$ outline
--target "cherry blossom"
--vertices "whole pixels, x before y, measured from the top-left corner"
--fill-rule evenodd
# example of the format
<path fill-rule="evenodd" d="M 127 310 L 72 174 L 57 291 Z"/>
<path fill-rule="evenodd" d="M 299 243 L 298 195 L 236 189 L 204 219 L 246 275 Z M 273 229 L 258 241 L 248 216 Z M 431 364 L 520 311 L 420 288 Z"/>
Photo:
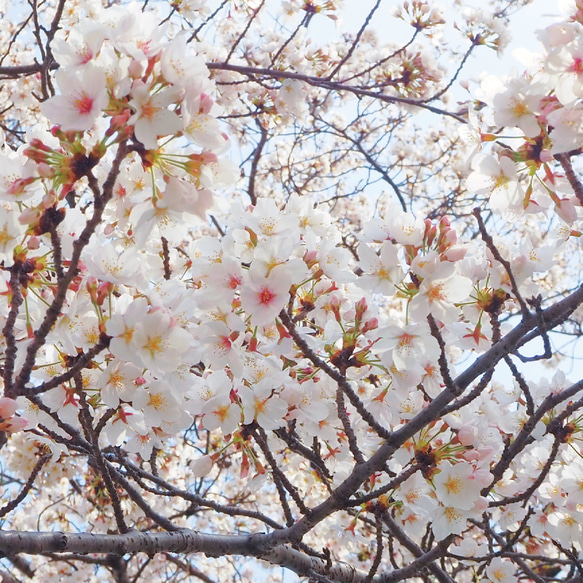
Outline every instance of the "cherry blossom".
<path fill-rule="evenodd" d="M 562 2 L 563 15 L 538 34 L 541 50 L 520 56 L 526 69 L 501 78 L 468 69 L 473 54 L 505 46 L 512 16 L 501 3 L 442 11 L 424 0 L 404 1 L 395 14 L 410 35 L 403 43 L 378 33 L 381 11 L 375 7 L 358 22 L 341 22 L 346 7 L 336 0 L 208 3 L 200 1 L 101 3 L 68 0 L 12 7 L 1 0 L 0 49 L 0 287 L 1 355 L 0 441 L 3 495 L 0 574 L 46 581 L 167 580 L 193 576 L 210 581 L 256 579 L 252 560 L 263 560 L 266 582 L 282 580 L 281 567 L 313 581 L 432 579 L 464 581 L 567 580 L 581 569 L 581 382 L 568 354 L 576 354 L 581 331 L 580 247 L 583 193 L 580 171 L 582 1 Z M 551 369 L 550 381 L 540 375 L 538 360 Z"/>
<path fill-rule="evenodd" d="M 288 299 L 289 291 L 292 281 L 291 277 L 283 265 L 272 268 L 266 278 L 259 269 L 251 268 L 245 277 L 240 296 L 242 308 L 250 315 L 252 322 L 256 325 L 263 325 L 274 319 L 283 308 Z"/>
<path fill-rule="evenodd" d="M 42 112 L 54 123 L 59 124 L 63 131 L 81 131 L 90 129 L 98 117 L 106 107 L 108 103 L 105 75 L 102 70 L 95 66 L 87 65 L 79 70 L 62 69 L 55 75 L 61 94 L 51 98 L 41 105 Z"/>
<path fill-rule="evenodd" d="M 137 139 L 148 149 L 158 149 L 157 137 L 175 133 L 182 128 L 181 120 L 175 112 L 168 109 L 168 106 L 175 102 L 180 94 L 176 88 L 168 87 L 153 95 L 149 86 L 139 84 L 132 88 L 132 98 L 129 103 L 135 113 L 129 118 L 128 123 L 134 126 Z"/>
<path fill-rule="evenodd" d="M 454 265 L 443 261 L 434 272 L 423 280 L 419 289 L 419 293 L 414 296 L 410 304 L 410 313 L 417 318 L 424 314 L 430 313 L 443 322 L 454 321 L 458 315 L 458 310 L 453 304 L 467 300 L 472 289 L 472 283 L 469 278 L 456 274 Z"/>

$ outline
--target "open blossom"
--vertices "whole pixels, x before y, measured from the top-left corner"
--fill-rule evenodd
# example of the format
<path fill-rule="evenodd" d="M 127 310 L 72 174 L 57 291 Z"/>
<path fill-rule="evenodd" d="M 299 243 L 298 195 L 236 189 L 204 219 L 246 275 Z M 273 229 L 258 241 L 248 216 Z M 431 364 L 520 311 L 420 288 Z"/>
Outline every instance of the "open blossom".
<path fill-rule="evenodd" d="M 285 305 L 289 299 L 289 291 L 292 283 L 292 279 L 285 265 L 278 265 L 266 276 L 262 275 L 261 271 L 252 266 L 245 276 L 241 289 L 240 297 L 242 308 L 249 314 L 254 325 L 264 325 L 272 322 Z"/>
<path fill-rule="evenodd" d="M 0 261 L 4 261 L 5 266 L 11 265 L 13 260 L 13 253 L 16 245 L 20 244 L 22 237 L 25 232 L 24 226 L 19 223 L 16 217 L 16 212 L 5 204 L 0 206 Z"/>
<path fill-rule="evenodd" d="M 397 251 L 397 247 L 389 241 L 383 241 L 378 255 L 365 243 L 359 244 L 358 251 L 360 260 L 359 265 L 364 273 L 358 278 L 358 285 L 373 292 L 380 293 L 387 295 L 394 293 L 395 288 L 394 284 L 398 282 L 402 276 L 402 272 L 400 268 Z"/>
<path fill-rule="evenodd" d="M 467 301 L 473 288 L 472 282 L 469 278 L 457 274 L 454 263 L 442 262 L 434 273 L 424 279 L 421 284 L 419 291 L 412 299 L 410 305 L 410 313 L 416 319 L 420 320 L 425 316 L 430 313 L 443 323 L 454 321 L 459 317 L 459 310 L 454 304 L 460 302 Z"/>
<path fill-rule="evenodd" d="M 197 303 L 202 308 L 211 308 L 223 304 L 231 304 L 234 294 L 243 281 L 243 277 L 240 263 L 231 258 L 227 257 L 216 263 L 211 263 L 207 266 L 193 265 L 192 272 L 194 277 L 201 277 L 204 284 L 197 296 Z"/>
<path fill-rule="evenodd" d="M 435 476 L 434 481 L 436 495 L 439 501 L 445 506 L 449 506 L 464 510 L 468 510 L 472 509 L 479 498 L 481 489 L 488 485 L 491 478 L 490 472 L 476 471 L 472 464 L 461 462 L 452 465 L 448 462 L 439 464 L 439 473 Z"/>
<path fill-rule="evenodd" d="M 211 84 L 208 79 L 210 74 L 203 57 L 195 54 L 192 50 L 192 44 L 188 42 L 188 34 L 184 33 L 175 38 L 165 46 L 160 59 L 161 70 L 165 80 L 176 86 L 183 87 L 189 87 L 190 92 L 202 93 L 203 91 L 207 91 L 211 88 Z"/>
<path fill-rule="evenodd" d="M 38 187 L 35 183 L 34 178 L 34 164 L 24 156 L 17 155 L 8 150 L 0 151 L 0 199 L 10 201 L 21 201 L 29 199 L 36 192 L 38 192 Z"/>
<path fill-rule="evenodd" d="M 218 120 L 211 114 L 214 104 L 211 98 L 204 94 L 194 96 L 188 91 L 181 106 L 181 114 L 184 126 L 184 131 L 195 143 L 204 148 L 212 150 L 222 150 L 228 146 L 228 138 L 221 130 Z"/>
<path fill-rule="evenodd" d="M 113 337 L 110 344 L 110 351 L 119 358 L 149 369 L 154 372 L 164 373 L 176 370 L 182 362 L 182 356 L 192 345 L 192 337 L 187 331 L 180 327 L 169 311 L 162 308 L 149 308 L 146 298 L 139 298 L 128 306 L 123 315 L 116 314 L 106 322 L 106 332 Z"/>
<path fill-rule="evenodd" d="M 413 245 L 418 246 L 422 243 L 425 226 L 423 220 L 418 216 L 416 217 L 410 213 L 404 212 L 397 208 L 393 208 L 387 217 L 388 231 L 391 238 L 398 243 L 405 245 Z"/>
<path fill-rule="evenodd" d="M 103 12 L 103 22 L 110 27 L 108 34 L 113 41 L 117 50 L 132 57 L 138 63 L 154 58 L 161 52 L 166 40 L 167 27 L 161 24 L 152 12 L 141 10 L 138 2 L 130 2 L 124 5 L 113 6 Z"/>
<path fill-rule="evenodd" d="M 250 388 L 246 386 L 240 386 L 238 392 L 243 408 L 244 423 L 247 424 L 251 423 L 255 420 L 262 428 L 273 431 L 284 424 L 283 418 L 287 414 L 288 406 L 284 400 L 276 396 L 272 396 L 272 389 L 268 385 L 261 388 L 256 387 Z"/>
<path fill-rule="evenodd" d="M 518 581 L 518 579 L 515 574 L 516 568 L 512 562 L 507 559 L 499 557 L 494 557 L 486 569 L 486 574 L 492 583 L 514 583 Z"/>
<path fill-rule="evenodd" d="M 583 106 L 579 103 L 567 108 L 561 108 L 551 112 L 547 116 L 549 125 L 552 127 L 549 136 L 552 142 L 551 154 L 556 154 L 569 151 L 578 148 L 583 140 Z"/>
<path fill-rule="evenodd" d="M 97 243 L 86 249 L 87 252 L 84 256 L 84 260 L 88 266 L 93 276 L 103 281 L 121 284 L 131 285 L 135 285 L 143 280 L 143 275 L 141 274 L 142 264 L 135 248 L 126 250 L 120 249 L 116 249 L 114 245 L 101 245 Z"/>
<path fill-rule="evenodd" d="M 560 102 L 564 105 L 572 105 L 575 100 L 583 95 L 583 71 L 581 65 L 583 61 L 583 44 L 578 33 L 577 38 L 550 52 L 546 63 L 546 67 L 550 73 L 557 76 L 557 80 L 555 88 L 555 93 Z"/>
<path fill-rule="evenodd" d="M 450 506 L 439 504 L 432 515 L 432 522 L 431 527 L 435 537 L 438 540 L 442 540 L 452 534 L 461 535 L 467 527 L 469 519 L 479 519 L 487 508 L 488 504 L 486 500 L 480 497 L 476 501 L 473 507 L 467 510 L 454 506 Z"/>
<path fill-rule="evenodd" d="M 201 409 L 203 426 L 210 431 L 220 428 L 224 434 L 229 434 L 235 431 L 241 422 L 241 409 L 239 405 L 231 400 L 230 395 L 226 394 L 221 394 L 212 397 L 204 403 Z"/>
<path fill-rule="evenodd" d="M 240 378 L 243 373 L 243 356 L 241 347 L 244 337 L 244 323 L 238 318 L 234 314 L 230 314 L 226 323 L 222 321 L 211 321 L 206 323 L 202 326 L 200 338 L 203 345 L 202 354 L 204 362 L 208 362 L 210 366 L 217 368 L 228 366 L 235 377 Z"/>
<path fill-rule="evenodd" d="M 404 371 L 419 366 L 428 361 L 436 362 L 440 354 L 438 342 L 431 336 L 429 328 L 425 323 L 419 324 L 410 324 L 403 327 L 389 326 L 378 331 L 379 340 L 375 346 L 377 350 L 390 350 L 393 363 L 397 370 Z"/>
<path fill-rule="evenodd" d="M 56 60 L 61 67 L 79 67 L 95 61 L 103 43 L 105 35 L 105 30 L 102 24 L 90 19 L 84 19 L 79 22 L 65 34 L 65 30 L 59 30 L 51 43 L 51 50 Z"/>
<path fill-rule="evenodd" d="M 81 69 L 72 70 L 64 69 L 58 71 L 55 75 L 61 93 L 42 103 L 41 110 L 52 122 L 60 125 L 63 131 L 82 131 L 91 129 L 97 118 L 106 107 L 109 99 L 106 87 L 106 80 L 104 72 L 95 66 L 89 64 Z"/>
<path fill-rule="evenodd" d="M 175 88 L 166 88 L 156 93 L 151 93 L 151 88 L 146 85 L 138 85 L 132 89 L 132 98 L 129 104 L 135 112 L 129 120 L 127 124 L 134 125 L 136 138 L 148 149 L 158 149 L 157 137 L 165 136 L 179 132 L 182 128 L 182 122 L 180 118 L 175 112 L 168 109 L 169 106 L 179 100 L 181 92 Z"/>
<path fill-rule="evenodd" d="M 153 309 L 147 313 L 143 320 L 136 325 L 133 338 L 133 347 L 136 351 L 136 355 L 143 363 L 145 367 L 153 371 L 170 372 L 177 369 L 182 361 L 181 357 L 190 347 L 193 339 L 187 331 L 181 328 L 169 312 L 163 309 Z"/>
<path fill-rule="evenodd" d="M 480 153 L 474 157 L 471 164 L 474 171 L 469 176 L 466 183 L 469 190 L 478 194 L 490 194 L 490 206 L 494 211 L 502 212 L 510 208 L 522 209 L 524 197 L 521 186 L 518 181 L 516 166 L 512 160 L 504 156 L 497 160 L 492 155 Z"/>
<path fill-rule="evenodd" d="M 161 381 L 155 381 L 149 384 L 147 388 L 141 388 L 135 392 L 132 398 L 132 405 L 135 409 L 143 412 L 145 423 L 150 427 L 158 427 L 164 422 L 170 422 L 178 420 L 183 416 L 184 410 L 181 402 L 176 397 L 165 382 Z"/>
<path fill-rule="evenodd" d="M 6 397 L 0 397 L 0 430 L 9 433 L 14 433 L 27 427 L 28 422 L 25 418 L 16 416 L 18 405 L 16 400 Z"/>
<path fill-rule="evenodd" d="M 115 408 L 119 406 L 121 400 L 130 402 L 137 387 L 136 381 L 142 372 L 134 365 L 116 359 L 110 362 L 99 378 L 99 385 L 101 389 L 101 399 L 108 407 Z"/>
<path fill-rule="evenodd" d="M 542 95 L 542 88 L 538 87 L 531 79 L 521 78 L 508 80 L 505 90 L 495 95 L 493 99 L 493 103 L 496 124 L 505 127 L 519 127 L 528 138 L 535 138 L 540 134 L 541 130 L 536 114 L 539 112 Z"/>
<path fill-rule="evenodd" d="M 303 82 L 291 79 L 285 79 L 282 83 L 280 88 L 274 100 L 275 105 L 279 112 L 284 114 L 288 112 L 296 116 L 301 116 L 307 112 L 306 98 L 307 94 Z"/>

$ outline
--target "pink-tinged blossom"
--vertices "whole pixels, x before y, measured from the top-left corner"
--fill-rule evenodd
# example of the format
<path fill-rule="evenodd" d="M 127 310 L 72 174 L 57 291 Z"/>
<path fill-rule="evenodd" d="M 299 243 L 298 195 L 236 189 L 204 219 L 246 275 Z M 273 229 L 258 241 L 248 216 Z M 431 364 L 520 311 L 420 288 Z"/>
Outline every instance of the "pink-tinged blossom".
<path fill-rule="evenodd" d="M 69 68 L 85 66 L 87 63 L 94 62 L 102 46 L 105 36 L 105 28 L 99 23 L 91 19 L 83 19 L 67 32 L 63 29 L 58 31 L 51 43 L 51 50 L 55 59 L 61 67 L 65 67 Z"/>
<path fill-rule="evenodd" d="M 83 131 L 91 129 L 97 118 L 106 107 L 109 99 L 106 87 L 106 80 L 104 72 L 100 69 L 89 64 L 81 69 L 72 70 L 63 69 L 56 72 L 55 77 L 61 93 L 42 103 L 40 107 L 43 114 L 48 117 L 51 122 L 59 125 L 63 131 Z"/>
<path fill-rule="evenodd" d="M 554 87 L 555 94 L 561 103 L 566 106 L 571 105 L 577 99 L 583 96 L 583 42 L 580 41 L 579 32 L 577 38 L 570 42 L 550 52 L 546 60 L 545 64 L 547 72 L 554 76 L 558 77 Z"/>
<path fill-rule="evenodd" d="M 207 212 L 213 206 L 213 199 L 211 190 L 203 188 L 198 188 L 191 182 L 172 177 L 168 181 L 166 188 L 157 202 L 156 205 L 158 209 L 166 208 L 172 211 L 193 214 L 204 220 Z"/>
<path fill-rule="evenodd" d="M 17 401 L 8 397 L 0 397 L 0 430 L 9 433 L 14 433 L 22 430 L 26 428 L 29 422 L 25 418 L 17 416 L 16 413 L 18 406 Z"/>
<path fill-rule="evenodd" d="M 35 176 L 35 172 L 34 163 L 28 158 L 13 153 L 9 150 L 0 151 L 0 200 L 13 201 L 24 201 L 29 199 L 40 190 L 38 182 L 34 180 Z"/>
<path fill-rule="evenodd" d="M 18 408 L 18 404 L 17 401 L 8 397 L 0 397 L 0 419 L 4 421 L 15 415 Z"/>
<path fill-rule="evenodd" d="M 241 378 L 243 371 L 242 349 L 241 348 L 244 337 L 244 323 L 233 314 L 227 321 L 227 323 L 220 321 L 212 321 L 204 324 L 199 330 L 199 336 L 203 347 L 201 352 L 202 360 L 212 368 L 219 368 L 228 366 L 235 377 Z"/>
<path fill-rule="evenodd" d="M 175 112 L 168 109 L 170 105 L 179 102 L 181 93 L 175 88 L 167 88 L 155 93 L 151 93 L 151 88 L 146 85 L 137 84 L 132 90 L 129 105 L 135 112 L 127 123 L 133 125 L 136 138 L 148 149 L 158 149 L 157 137 L 177 134 L 182 128 L 182 122 L 180 118 Z"/>
<path fill-rule="evenodd" d="M 227 257 L 216 263 L 211 263 L 206 266 L 193 265 L 192 270 L 193 277 L 201 277 L 204 286 L 197 292 L 197 303 L 202 309 L 214 307 L 225 304 L 230 305 L 236 292 L 243 282 L 243 276 L 241 266 L 239 262 Z"/>
<path fill-rule="evenodd" d="M 241 306 L 250 317 L 253 324 L 258 326 L 267 324 L 273 321 L 289 300 L 289 291 L 292 284 L 292 279 L 285 265 L 279 265 L 272 269 L 267 277 L 264 276 L 252 267 L 245 275 L 240 294 Z"/>
<path fill-rule="evenodd" d="M 135 427 L 131 426 L 126 429 L 127 433 L 125 447 L 128 452 L 140 454 L 143 459 L 149 459 L 154 448 L 159 449 L 163 449 L 163 443 L 159 436 L 154 431 L 146 429 L 137 430 Z"/>
<path fill-rule="evenodd" d="M 221 130 L 218 120 L 212 115 L 206 111 L 208 108 L 205 102 L 209 101 L 213 103 L 211 99 L 204 94 L 195 98 L 191 96 L 187 93 L 181 107 L 181 112 L 184 133 L 188 135 L 196 144 L 204 148 L 215 151 L 221 151 L 227 147 L 229 143 L 228 138 Z"/>
<path fill-rule="evenodd" d="M 45 392 L 42 399 L 44 404 L 49 407 L 52 412 L 57 413 L 60 419 L 71 425 L 76 426 L 79 412 L 79 398 L 74 388 L 67 386 L 62 385 Z"/>

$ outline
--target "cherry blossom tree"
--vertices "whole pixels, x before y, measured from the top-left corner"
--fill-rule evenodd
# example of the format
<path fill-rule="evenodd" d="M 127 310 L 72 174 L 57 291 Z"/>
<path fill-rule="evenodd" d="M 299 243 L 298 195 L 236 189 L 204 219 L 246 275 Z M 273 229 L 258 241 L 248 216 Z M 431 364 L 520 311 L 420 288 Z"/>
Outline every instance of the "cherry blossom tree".
<path fill-rule="evenodd" d="M 336 0 L 167 0 L 136 2 L 102 0 L 0 1 L 0 316 L 2 332 L 0 419 L 0 576 L 3 582 L 251 581 L 333 583 L 388 583 L 393 581 L 574 583 L 583 580 L 583 383 L 576 357 L 582 327 L 583 281 L 581 274 L 583 111 L 583 1 L 559 0 L 555 17 L 541 24 L 539 53 L 518 51 L 522 69 L 506 78 L 469 68 L 474 51 L 503 51 L 524 0 L 449 2 L 446 11 L 426 0 L 394 2 L 392 19 L 408 37 L 399 43 L 385 35 L 386 1 L 373 1 L 355 24 L 350 5 Z"/>

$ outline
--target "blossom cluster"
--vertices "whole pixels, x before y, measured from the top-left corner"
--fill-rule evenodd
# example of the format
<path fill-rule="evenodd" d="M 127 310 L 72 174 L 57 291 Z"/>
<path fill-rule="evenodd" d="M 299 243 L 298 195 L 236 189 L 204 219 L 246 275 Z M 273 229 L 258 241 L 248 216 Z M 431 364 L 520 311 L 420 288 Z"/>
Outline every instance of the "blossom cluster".
<path fill-rule="evenodd" d="M 574 187 L 566 161 L 578 152 L 582 138 L 581 117 L 581 41 L 582 25 L 580 12 L 574 2 L 567 7 L 568 19 L 551 25 L 537 33 L 544 49 L 542 53 L 531 53 L 525 50 L 518 51 L 517 55 L 528 68 L 522 75 L 504 79 L 489 76 L 483 80 L 475 96 L 488 106 L 489 115 L 482 121 L 478 121 L 476 114 L 471 111 L 469 130 L 464 129 L 464 136 L 472 135 L 478 145 L 482 143 L 496 146 L 493 153 L 481 152 L 472 158 L 473 173 L 468 177 L 468 188 L 475 193 L 488 193 L 491 207 L 494 211 L 520 216 L 524 213 L 540 213 L 552 209 L 565 225 L 565 233 L 571 232 L 573 223 L 580 218 L 581 195 Z M 562 162 L 557 168 L 556 160 Z"/>
<path fill-rule="evenodd" d="M 446 215 L 424 219 L 385 200 L 375 217 L 351 216 L 345 222 L 361 227 L 350 236 L 325 205 L 295 192 L 282 201 L 253 194 L 249 205 L 236 193 L 227 202 L 216 190 L 242 184 L 226 153 L 229 141 L 217 118 L 234 98 L 230 84 L 217 88 L 193 37 L 132 4 L 111 6 L 56 33 L 51 50 L 59 66 L 53 76 L 58 92 L 39 106 L 50 124 L 32 130 L 25 146 L 0 151 L 0 316 L 6 346 L 3 367 L 5 397 L 0 400 L 0 431 L 15 434 L 7 447 L 10 468 L 22 479 L 57 480 L 89 493 L 78 511 L 95 530 L 120 529 L 120 513 L 135 527 L 150 528 L 144 505 L 108 485 L 117 470 L 118 486 L 132 476 L 153 503 L 171 478 L 194 509 L 202 502 L 191 493 L 201 488 L 236 505 L 250 493 L 268 493 L 263 505 L 273 516 L 270 526 L 295 522 L 284 489 L 302 514 L 329 500 L 331 490 L 356 481 L 360 467 L 394 442 L 395 450 L 349 493 L 343 512 L 306 536 L 306 543 L 367 564 L 371 541 L 365 536 L 374 516 L 382 538 L 384 522 L 407 532 L 407 544 L 397 545 L 403 564 L 413 561 L 429 538 L 450 546 L 449 562 L 483 561 L 482 573 L 491 581 L 517 581 L 517 568 L 506 556 L 493 556 L 511 533 L 518 533 L 517 553 L 549 552 L 550 541 L 581 554 L 581 453 L 574 440 L 582 424 L 568 396 L 569 384 L 562 374 L 527 384 L 508 353 L 496 356 L 497 347 L 513 321 L 537 322 L 544 337 L 542 302 L 548 299 L 549 274 L 580 234 L 576 227 L 583 199 L 570 159 L 579 151 L 583 94 L 580 41 L 583 36 L 581 10 L 540 33 L 545 51 L 524 76 L 504 81 L 484 80 L 477 97 L 492 109 L 492 118 L 471 107 L 463 137 L 474 145 L 466 186 L 473 194 L 486 196 L 498 220 L 524 224 L 547 211 L 555 228 L 546 236 L 519 230 L 516 240 L 491 237 L 478 210 L 479 237 L 469 237 Z M 262 134 L 282 116 L 289 124 L 315 107 L 302 83 L 288 78 L 276 91 L 259 83 L 249 99 L 257 104 L 256 124 Z M 402 51 L 399 68 L 417 73 L 400 82 L 388 59 L 373 87 L 389 86 L 385 95 L 426 96 L 442 74 L 423 57 Z M 508 363 L 515 384 L 492 380 L 491 369 L 458 388 L 455 369 L 485 353 Z M 402 10 L 417 31 L 440 26 L 442 13 L 417 0 L 405 3 Z M 299 31 L 308 26 L 311 14 L 335 15 L 336 3 L 288 3 L 288 13 L 305 12 Z M 282 53 L 257 55 L 258 64 L 269 66 L 288 58 Z M 209 530 L 232 529 L 232 523 L 201 520 Z M 199 10 L 197 2 L 178 2 L 175 10 Z M 184 510 L 175 523 L 188 528 L 191 512 Z M 38 493 L 48 509 L 52 504 L 49 493 Z M 82 451 L 93 457 L 92 464 L 79 461 Z M 159 504 L 174 514 L 173 501 Z M 67 522 L 56 510 L 50 520 Z"/>

